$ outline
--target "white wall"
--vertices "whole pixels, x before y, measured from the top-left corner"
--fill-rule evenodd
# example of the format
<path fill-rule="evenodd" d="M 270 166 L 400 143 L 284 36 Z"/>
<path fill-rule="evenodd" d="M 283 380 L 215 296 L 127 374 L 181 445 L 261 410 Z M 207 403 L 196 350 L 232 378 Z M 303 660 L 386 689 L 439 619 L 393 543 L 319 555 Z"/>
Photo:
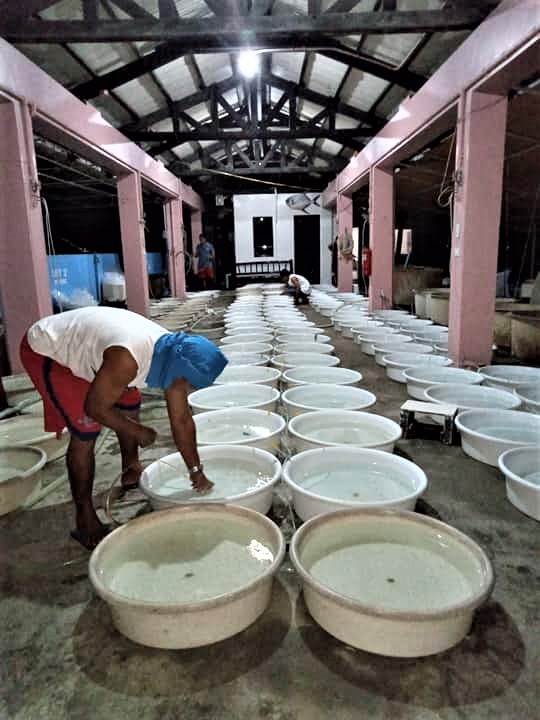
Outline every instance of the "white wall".
<path fill-rule="evenodd" d="M 294 216 L 306 214 L 300 211 L 291 210 L 286 204 L 285 200 L 296 192 L 276 194 L 257 194 L 235 195 L 233 199 L 234 209 L 235 242 L 236 262 L 249 262 L 257 260 L 294 260 Z M 314 252 L 318 251 L 320 255 L 320 283 L 329 283 L 331 278 L 331 254 L 328 248 L 332 240 L 332 212 L 312 204 L 305 209 L 309 215 L 320 215 L 320 243 L 318 248 L 315 247 L 316 239 L 314 239 Z M 269 216 L 274 218 L 274 256 L 270 258 L 255 258 L 253 254 L 253 229 L 252 218 L 259 216 Z M 315 193 L 307 193 L 308 198 L 313 199 L 318 197 Z"/>

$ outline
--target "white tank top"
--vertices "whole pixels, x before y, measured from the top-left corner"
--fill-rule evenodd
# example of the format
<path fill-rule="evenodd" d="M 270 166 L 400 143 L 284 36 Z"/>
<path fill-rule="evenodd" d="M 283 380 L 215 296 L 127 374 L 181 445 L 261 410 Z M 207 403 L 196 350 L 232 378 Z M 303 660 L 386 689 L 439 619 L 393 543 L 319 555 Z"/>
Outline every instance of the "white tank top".
<path fill-rule="evenodd" d="M 129 384 L 133 387 L 144 387 L 146 378 L 149 371 L 155 343 L 158 338 L 168 333 L 166 329 L 141 315 L 123 309 L 104 307 L 86 307 L 47 317 L 33 324 L 27 334 L 29 344 L 34 352 L 51 358 L 60 364 L 70 369 L 76 376 L 92 382 L 103 361 L 103 355 L 106 349 L 112 346 L 119 346 L 127 349 L 136 361 L 138 368 L 137 375 Z"/>

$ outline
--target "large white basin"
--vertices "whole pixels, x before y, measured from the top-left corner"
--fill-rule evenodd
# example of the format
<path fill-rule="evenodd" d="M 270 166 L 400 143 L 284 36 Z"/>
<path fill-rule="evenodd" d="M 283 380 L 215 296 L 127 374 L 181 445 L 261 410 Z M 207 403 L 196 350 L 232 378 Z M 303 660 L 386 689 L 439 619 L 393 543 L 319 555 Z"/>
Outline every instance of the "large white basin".
<path fill-rule="evenodd" d="M 352 507 L 398 509 L 413 510 L 417 500 L 427 487 L 427 477 L 421 468 L 411 462 L 391 453 L 361 448 L 333 448 L 329 447 L 300 453 L 287 462 L 283 469 L 283 479 L 291 489 L 295 511 L 302 520 L 307 520 L 319 514 Z"/>
<path fill-rule="evenodd" d="M 282 396 L 281 401 L 286 414 L 290 418 L 305 412 L 328 409 L 363 410 L 375 404 L 376 396 L 366 390 L 345 385 L 317 384 L 295 386 L 285 391 Z"/>
<path fill-rule="evenodd" d="M 265 366 L 245 365 L 228 365 L 216 379 L 215 384 L 220 385 L 231 383 L 238 383 L 263 384 L 270 385 L 277 388 L 281 376 L 281 372 L 275 368 L 270 368 Z"/>
<path fill-rule="evenodd" d="M 283 371 L 289 368 L 294 367 L 310 365 L 319 366 L 332 367 L 340 364 L 340 359 L 332 355 L 317 353 L 289 352 L 276 355 L 271 359 L 271 364 Z"/>
<path fill-rule="evenodd" d="M 313 517 L 294 534 L 290 549 L 291 560 L 303 582 L 304 600 L 313 619 L 330 634 L 349 645 L 374 653 L 397 657 L 416 657 L 439 653 L 459 643 L 469 633 L 474 612 L 491 594 L 495 578 L 490 562 L 482 549 L 468 537 L 457 530 L 437 520 L 406 511 L 348 509 Z"/>
<path fill-rule="evenodd" d="M 520 400 L 524 410 L 537 414 L 540 414 L 540 384 L 531 384 L 527 385 L 518 385 L 514 392 Z"/>
<path fill-rule="evenodd" d="M 264 332 L 259 333 L 249 333 L 237 335 L 227 335 L 222 338 L 219 344 L 222 346 L 231 345 L 235 345 L 239 343 L 246 343 L 267 344 L 273 342 L 273 334 Z"/>
<path fill-rule="evenodd" d="M 498 464 L 506 479 L 506 493 L 509 501 L 522 512 L 540 522 L 540 444 L 533 446 L 516 448 L 505 452 L 498 458 Z"/>
<path fill-rule="evenodd" d="M 269 603 L 273 577 L 282 561 L 285 549 L 284 540 L 277 526 L 260 513 L 233 505 L 201 504 L 154 513 L 136 519 L 110 533 L 92 553 L 89 565 L 89 578 L 96 592 L 109 606 L 116 628 L 134 642 L 153 647 L 175 649 L 202 646 L 217 642 L 238 633 L 253 623 L 264 611 Z"/>
<path fill-rule="evenodd" d="M 311 342 L 316 342 L 324 344 L 329 343 L 331 339 L 328 335 L 321 333 L 308 330 L 299 330 L 298 332 L 294 332 L 277 335 L 276 342 L 282 344 L 295 343 L 302 341 Z"/>
<path fill-rule="evenodd" d="M 274 455 L 264 450 L 251 447 L 226 445 L 222 446 L 201 447 L 199 453 L 206 475 L 214 484 L 212 490 L 205 494 L 198 493 L 193 489 L 185 463 L 179 453 L 170 454 L 148 465 L 142 473 L 140 481 L 140 489 L 149 499 L 153 508 L 157 510 L 199 502 L 226 502 L 250 508 L 264 514 L 271 508 L 273 488 L 281 476 L 281 464 Z"/>
<path fill-rule="evenodd" d="M 229 363 L 233 365 L 256 365 L 260 366 L 267 365 L 270 359 L 270 356 L 262 353 L 238 352 L 225 352 L 226 356 Z"/>
<path fill-rule="evenodd" d="M 306 366 L 300 366 L 284 371 L 282 378 L 282 382 L 288 387 L 292 387 L 297 385 L 316 384 L 322 384 L 345 385 L 350 386 L 359 383 L 362 379 L 362 374 L 357 371 L 348 368 L 336 367 Z"/>
<path fill-rule="evenodd" d="M 58 440 L 55 433 L 45 432 L 43 428 L 44 422 L 43 416 L 39 414 L 29 414 L 14 417 L 0 421 L 0 448 L 7 446 L 31 446 L 40 448 L 46 453 L 48 463 L 65 455 L 70 438 L 69 433 L 64 432 Z"/>
<path fill-rule="evenodd" d="M 376 363 L 382 367 L 386 366 L 384 358 L 386 355 L 398 353 L 418 353 L 424 355 L 433 353 L 433 347 L 414 342 L 409 342 L 407 343 L 401 343 L 393 345 L 389 343 L 382 345 L 375 343 L 373 345 Z"/>
<path fill-rule="evenodd" d="M 39 400 L 40 396 L 30 378 L 25 372 L 20 374 L 7 376 L 2 377 L 2 383 L 10 405 L 13 406 L 24 400 Z"/>
<path fill-rule="evenodd" d="M 284 419 L 277 414 L 257 409 L 232 408 L 201 413 L 194 416 L 197 433 L 197 441 L 199 445 L 220 445 L 225 444 L 248 445 L 269 451 L 275 454 L 279 451 L 281 434 L 285 428 L 286 423 Z"/>
<path fill-rule="evenodd" d="M 485 385 L 502 389 L 512 390 L 517 388 L 519 385 L 532 384 L 540 385 L 540 368 L 526 366 L 498 365 L 492 365 L 479 368 L 479 373 L 483 376 Z"/>
<path fill-rule="evenodd" d="M 327 354 L 332 354 L 334 350 L 334 345 L 318 342 L 300 341 L 295 342 L 281 343 L 275 346 L 275 352 L 278 354 L 288 353 L 293 352 Z"/>
<path fill-rule="evenodd" d="M 233 407 L 254 408 L 270 411 L 275 411 L 280 397 L 279 391 L 268 385 L 260 385 L 249 383 L 229 383 L 231 384 L 216 385 L 193 392 L 188 397 L 188 401 L 194 413 Z"/>
<path fill-rule="evenodd" d="M 461 434 L 462 449 L 466 454 L 475 459 L 493 466 L 497 466 L 499 456 L 507 450 L 521 446 L 538 444 L 540 437 L 540 416 L 513 410 L 487 409 L 489 410 L 470 410 L 459 413 L 456 419 L 456 424 Z"/>
<path fill-rule="evenodd" d="M 423 365 L 418 367 L 411 367 L 405 370 L 403 374 L 407 383 L 407 390 L 410 397 L 424 401 L 426 389 L 432 386 L 441 384 L 464 385 L 478 385 L 482 382 L 482 378 L 478 373 L 458 368 L 448 367 L 436 367 Z"/>
<path fill-rule="evenodd" d="M 408 368 L 423 366 L 448 366 L 452 365 L 452 361 L 448 358 L 422 353 L 423 354 L 403 352 L 404 353 L 393 353 L 383 356 L 387 375 L 391 380 L 401 383 L 407 383 L 403 372 Z"/>
<path fill-rule="evenodd" d="M 273 345 L 269 343 L 255 342 L 236 342 L 238 343 L 233 343 L 222 345 L 220 349 L 226 357 L 233 353 L 255 353 L 263 355 L 268 355 L 272 353 L 273 349 Z"/>
<path fill-rule="evenodd" d="M 24 504 L 39 488 L 41 484 L 40 476 L 38 471 L 43 467 L 47 460 L 47 456 L 43 450 L 37 447 L 13 446 L 2 446 L 0 450 L 0 516 L 8 513 Z"/>
<path fill-rule="evenodd" d="M 315 449 L 325 446 L 350 446 L 372 448 L 392 452 L 396 443 L 400 438 L 402 433 L 399 425 L 393 421 L 385 417 L 371 413 L 346 410 L 325 410 L 301 414 L 291 419 L 288 425 L 288 430 L 291 444 L 296 452 Z"/>

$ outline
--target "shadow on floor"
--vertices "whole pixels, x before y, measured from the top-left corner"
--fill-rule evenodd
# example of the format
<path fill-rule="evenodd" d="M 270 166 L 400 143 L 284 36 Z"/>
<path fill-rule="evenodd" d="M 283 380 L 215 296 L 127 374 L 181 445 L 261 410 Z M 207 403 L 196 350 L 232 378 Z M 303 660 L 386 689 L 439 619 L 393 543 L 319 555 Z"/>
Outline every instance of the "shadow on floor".
<path fill-rule="evenodd" d="M 185 650 L 161 650 L 139 646 L 123 636 L 114 628 L 107 605 L 97 599 L 92 599 L 81 615 L 73 632 L 73 653 L 81 671 L 96 684 L 123 695 L 144 697 L 173 696 L 198 692 L 205 689 L 221 686 L 247 673 L 266 661 L 278 650 L 290 629 L 292 613 L 292 608 L 288 593 L 277 578 L 274 582 L 270 605 L 258 621 L 238 635 L 210 646 Z"/>
<path fill-rule="evenodd" d="M 412 659 L 390 658 L 368 653 L 343 644 L 328 634 L 312 621 L 302 599 L 296 605 L 299 623 L 301 613 L 305 614 L 305 624 L 299 629 L 306 646 L 329 670 L 355 686 L 392 701 L 417 705 L 432 709 L 461 706 L 476 703 L 505 693 L 519 678 L 525 663 L 525 649 L 519 630 L 501 605 L 496 602 L 489 602 L 477 612 L 470 633 L 461 644 L 446 652 L 431 657 Z"/>

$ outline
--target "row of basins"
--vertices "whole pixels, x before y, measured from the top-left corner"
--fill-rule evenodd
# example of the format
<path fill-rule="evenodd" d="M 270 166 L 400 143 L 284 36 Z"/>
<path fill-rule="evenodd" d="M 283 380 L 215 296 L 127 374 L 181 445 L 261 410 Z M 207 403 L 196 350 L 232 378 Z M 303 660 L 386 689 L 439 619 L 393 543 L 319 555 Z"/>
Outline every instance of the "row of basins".
<path fill-rule="evenodd" d="M 258 618 L 271 600 L 272 579 L 283 561 L 287 544 L 279 526 L 267 516 L 277 496 L 287 506 L 294 532 L 289 547 L 290 559 L 302 579 L 305 602 L 314 620 L 333 636 L 355 647 L 384 655 L 413 657 L 437 653 L 459 643 L 469 631 L 475 609 L 490 596 L 494 575 L 489 560 L 477 543 L 448 525 L 413 511 L 429 480 L 424 469 L 393 452 L 402 432 L 398 424 L 377 412 L 376 396 L 363 386 L 362 373 L 340 366 L 327 330 L 341 332 L 383 367 L 391 380 L 406 382 L 410 395 L 438 403 L 452 403 L 462 409 L 457 420 L 465 453 L 491 464 L 500 462 L 509 484 L 519 482 L 521 503 L 525 486 L 536 502 L 520 508 L 540 520 L 539 463 L 540 399 L 522 380 L 537 388 L 540 370 L 499 366 L 476 373 L 453 368 L 447 357 L 446 330 L 401 311 L 368 312 L 364 297 L 314 288 L 310 302 L 320 315 L 318 322 L 308 321 L 279 286 L 264 285 L 241 288 L 221 319 L 201 331 L 217 341 L 230 362 L 213 387 L 190 394 L 201 459 L 215 486 L 209 495 L 199 496 L 193 491 L 183 462 L 176 452 L 149 464 L 141 478 L 141 489 L 155 511 L 131 521 L 105 538 L 90 558 L 90 577 L 98 594 L 108 602 L 117 628 L 136 642 L 157 647 L 184 648 L 212 643 L 238 633 Z"/>

